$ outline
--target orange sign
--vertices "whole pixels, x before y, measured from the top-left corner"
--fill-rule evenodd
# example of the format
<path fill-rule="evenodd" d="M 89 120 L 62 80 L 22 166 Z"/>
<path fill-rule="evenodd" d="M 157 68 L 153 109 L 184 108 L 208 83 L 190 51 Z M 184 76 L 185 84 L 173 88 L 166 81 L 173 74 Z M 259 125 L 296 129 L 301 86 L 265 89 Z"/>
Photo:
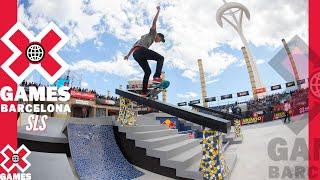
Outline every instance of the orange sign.
<path fill-rule="evenodd" d="M 266 92 L 266 88 L 264 87 L 262 88 L 257 88 L 254 90 L 254 94 L 258 94 Z"/>

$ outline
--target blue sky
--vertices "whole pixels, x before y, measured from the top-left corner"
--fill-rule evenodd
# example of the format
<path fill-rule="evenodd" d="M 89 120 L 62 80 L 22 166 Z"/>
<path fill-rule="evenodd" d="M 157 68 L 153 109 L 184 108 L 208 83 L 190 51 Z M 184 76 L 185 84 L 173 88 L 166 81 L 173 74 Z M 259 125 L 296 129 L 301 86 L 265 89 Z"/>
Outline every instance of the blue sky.
<path fill-rule="evenodd" d="M 33 32 L 38 33 L 48 22 L 53 21 L 67 34 L 70 39 L 69 43 L 59 53 L 67 63 L 71 65 L 71 73 L 74 77 L 74 85 L 94 89 L 101 94 L 106 94 L 108 89 L 114 94 L 114 89 L 121 85 L 125 86 L 128 80 L 141 79 L 142 71 L 132 57 L 128 62 L 122 60 L 134 42 L 142 35 L 148 32 L 154 14 L 156 5 L 160 4 L 162 8 L 158 25 L 158 32 L 163 32 L 167 40 L 166 44 L 155 44 L 150 48 L 157 51 L 165 57 L 164 70 L 168 79 L 172 82 L 168 90 L 168 102 L 175 103 L 200 98 L 200 83 L 198 73 L 197 58 L 203 59 L 205 74 L 207 81 L 207 96 L 217 96 L 251 89 L 248 75 L 241 51 L 242 43 L 235 31 L 227 24 L 222 28 L 217 25 L 215 18 L 215 11 L 223 5 L 222 0 L 204 0 L 198 1 L 194 0 L 186 1 L 178 0 L 173 2 L 168 0 L 151 2 L 146 0 L 133 1 L 119 0 L 86 0 L 82 1 L 74 0 L 67 1 L 59 0 L 53 0 L 44 2 L 40 0 L 24 0 L 19 3 L 19 20 Z M 250 43 L 250 48 L 258 66 L 263 84 L 268 86 L 285 82 L 268 64 L 268 62 L 282 47 L 281 39 L 285 38 L 288 42 L 296 33 L 307 42 L 307 1 L 297 0 L 293 1 L 287 0 L 270 4 L 268 0 L 253 1 L 238 0 L 247 6 L 251 14 L 250 21 L 244 19 L 244 31 Z M 31 78 L 35 81 L 44 81 L 35 72 Z M 155 63 L 150 63 L 153 73 L 155 68 Z M 278 10 L 273 10 L 276 5 Z"/>

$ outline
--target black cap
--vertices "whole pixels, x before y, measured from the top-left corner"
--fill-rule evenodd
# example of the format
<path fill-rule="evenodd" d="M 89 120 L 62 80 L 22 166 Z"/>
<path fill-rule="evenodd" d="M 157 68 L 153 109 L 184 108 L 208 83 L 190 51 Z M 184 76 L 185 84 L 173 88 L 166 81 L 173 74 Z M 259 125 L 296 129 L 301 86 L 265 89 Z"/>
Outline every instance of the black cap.
<path fill-rule="evenodd" d="M 164 35 L 162 33 L 157 33 L 157 34 L 160 38 L 162 43 L 163 42 L 164 44 L 165 40 Z"/>

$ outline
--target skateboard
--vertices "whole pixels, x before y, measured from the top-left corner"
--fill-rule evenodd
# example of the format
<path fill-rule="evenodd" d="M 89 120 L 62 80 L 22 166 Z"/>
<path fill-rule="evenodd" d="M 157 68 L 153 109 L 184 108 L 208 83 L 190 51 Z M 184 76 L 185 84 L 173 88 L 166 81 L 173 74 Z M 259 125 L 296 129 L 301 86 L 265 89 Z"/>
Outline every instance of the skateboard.
<path fill-rule="evenodd" d="M 152 89 L 148 92 L 147 97 L 148 98 L 152 99 L 156 99 L 159 93 L 160 93 L 164 90 L 168 88 L 170 84 L 170 82 L 166 80 L 163 80 L 162 82 L 158 84 L 154 84 L 152 87 Z"/>

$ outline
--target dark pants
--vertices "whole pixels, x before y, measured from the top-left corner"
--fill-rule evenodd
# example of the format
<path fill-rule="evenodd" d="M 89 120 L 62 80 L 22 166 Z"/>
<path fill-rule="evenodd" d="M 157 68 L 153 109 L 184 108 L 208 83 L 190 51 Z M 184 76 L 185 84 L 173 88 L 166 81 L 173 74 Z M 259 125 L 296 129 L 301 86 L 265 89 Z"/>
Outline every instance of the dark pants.
<path fill-rule="evenodd" d="M 291 119 L 290 121 L 290 116 L 289 111 L 285 111 L 285 117 L 284 122 L 285 124 L 287 119 L 290 124 Z"/>
<path fill-rule="evenodd" d="M 133 53 L 134 60 L 135 59 L 143 70 L 144 72 L 143 84 L 143 88 L 142 91 L 146 93 L 147 91 L 149 78 L 151 74 L 151 70 L 149 64 L 148 65 L 148 60 L 153 60 L 157 62 L 156 70 L 154 76 L 152 77 L 160 77 L 164 60 L 164 57 L 156 52 L 148 49 L 146 48 L 141 48 L 137 50 Z"/>

